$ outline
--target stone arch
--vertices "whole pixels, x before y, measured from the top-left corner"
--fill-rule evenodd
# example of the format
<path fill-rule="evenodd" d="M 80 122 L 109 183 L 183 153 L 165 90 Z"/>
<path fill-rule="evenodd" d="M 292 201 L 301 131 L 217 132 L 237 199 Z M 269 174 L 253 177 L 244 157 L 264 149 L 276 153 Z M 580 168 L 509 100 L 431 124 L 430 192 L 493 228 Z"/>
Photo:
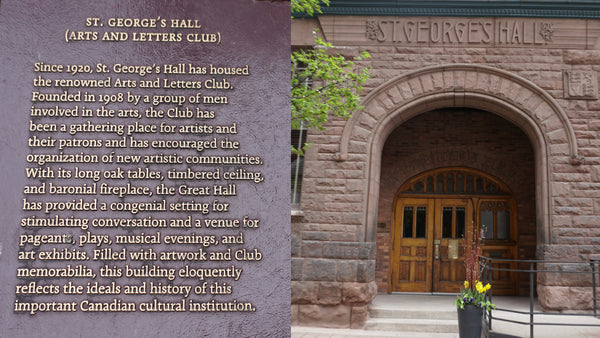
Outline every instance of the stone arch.
<path fill-rule="evenodd" d="M 480 109 L 499 115 L 522 129 L 530 140 L 535 151 L 536 173 L 536 212 L 538 216 L 538 244 L 550 242 L 551 216 L 550 177 L 548 161 L 550 156 L 568 156 L 572 164 L 580 164 L 582 160 L 578 153 L 575 134 L 567 116 L 555 99 L 534 83 L 518 75 L 488 66 L 463 64 L 452 64 L 427 67 L 401 75 L 388 81 L 377 88 L 366 97 L 363 103 L 365 108 L 350 119 L 344 128 L 337 157 L 339 161 L 345 161 L 350 153 L 361 153 L 367 156 L 369 163 L 365 177 L 368 181 L 366 195 L 363 201 L 365 232 L 365 241 L 375 241 L 382 147 L 390 133 L 398 126 L 412 117 L 438 108 L 461 107 Z"/>

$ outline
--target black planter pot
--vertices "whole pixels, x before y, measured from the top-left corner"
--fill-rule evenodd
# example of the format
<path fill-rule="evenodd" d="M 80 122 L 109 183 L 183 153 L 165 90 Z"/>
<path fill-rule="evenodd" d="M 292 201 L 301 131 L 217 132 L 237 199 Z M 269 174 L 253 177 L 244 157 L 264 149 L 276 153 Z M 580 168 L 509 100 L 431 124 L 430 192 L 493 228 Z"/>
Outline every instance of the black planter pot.
<path fill-rule="evenodd" d="M 483 309 L 479 307 L 472 305 L 465 305 L 464 309 L 457 308 L 458 315 L 459 333 L 460 338 L 481 338 L 482 326 Z"/>

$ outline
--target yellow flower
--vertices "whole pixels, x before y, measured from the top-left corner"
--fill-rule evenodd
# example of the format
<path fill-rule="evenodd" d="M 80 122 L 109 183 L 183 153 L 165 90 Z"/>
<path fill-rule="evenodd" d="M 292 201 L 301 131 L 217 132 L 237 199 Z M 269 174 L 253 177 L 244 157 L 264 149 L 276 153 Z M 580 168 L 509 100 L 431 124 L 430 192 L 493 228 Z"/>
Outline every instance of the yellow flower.
<path fill-rule="evenodd" d="M 478 293 L 482 293 L 486 290 L 485 289 L 482 283 L 481 282 L 477 282 L 476 287 L 476 291 L 477 289 Z"/>
<path fill-rule="evenodd" d="M 491 286 L 488 282 L 487 285 L 485 287 L 484 291 L 488 291 L 491 287 Z"/>
<path fill-rule="evenodd" d="M 464 288 L 467 289 L 468 289 L 469 285 L 469 283 L 470 282 L 466 281 L 464 283 Z"/>

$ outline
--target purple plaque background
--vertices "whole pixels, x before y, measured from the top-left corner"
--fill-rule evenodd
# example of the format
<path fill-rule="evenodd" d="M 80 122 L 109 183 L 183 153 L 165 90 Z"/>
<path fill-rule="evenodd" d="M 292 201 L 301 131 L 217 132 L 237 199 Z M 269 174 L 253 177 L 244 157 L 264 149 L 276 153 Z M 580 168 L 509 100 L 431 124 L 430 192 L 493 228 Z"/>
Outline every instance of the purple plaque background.
<path fill-rule="evenodd" d="M 0 266 L 0 336 L 5 337 L 213 337 L 284 337 L 290 335 L 289 150 L 289 3 L 244 0 L 130 1 L 98 1 L 2 0 L 0 10 Z M 27 147 L 29 114 L 35 62 L 63 64 L 143 64 L 216 63 L 215 59 L 224 65 L 250 65 L 251 77 L 243 79 L 238 89 L 228 94 L 231 103 L 214 109 L 222 126 L 237 121 L 240 131 L 235 138 L 240 140 L 244 153 L 261 154 L 266 164 L 258 169 L 267 177 L 258 190 L 244 185 L 238 197 L 232 200 L 234 211 L 225 217 L 251 213 L 259 216 L 262 227 L 260 232 L 248 236 L 249 247 L 259 247 L 263 253 L 263 261 L 245 266 L 243 276 L 235 285 L 234 294 L 241 299 L 251 300 L 259 310 L 253 313 L 175 313 L 43 312 L 33 315 L 12 312 L 17 281 L 16 268 L 21 264 L 17 259 L 19 233 L 24 232 L 19 225 L 22 215 L 23 186 L 27 183 L 24 170 L 26 154 L 31 150 Z M 220 31 L 222 38 L 221 45 L 181 43 L 87 42 L 64 42 L 65 29 L 85 30 L 84 23 L 87 17 L 112 18 L 158 18 L 198 19 L 206 28 L 203 32 Z"/>

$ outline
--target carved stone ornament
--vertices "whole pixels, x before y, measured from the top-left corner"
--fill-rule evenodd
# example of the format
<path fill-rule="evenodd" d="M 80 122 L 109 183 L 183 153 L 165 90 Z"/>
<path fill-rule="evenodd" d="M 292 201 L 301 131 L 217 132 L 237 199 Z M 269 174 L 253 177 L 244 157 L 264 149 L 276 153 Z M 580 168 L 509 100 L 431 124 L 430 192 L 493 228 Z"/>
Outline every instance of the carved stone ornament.
<path fill-rule="evenodd" d="M 371 20 L 367 20 L 369 21 L 366 21 L 366 35 L 367 39 L 372 40 L 377 40 L 377 25 L 376 21 Z"/>
<path fill-rule="evenodd" d="M 553 24 L 548 22 L 542 22 L 541 25 L 541 30 L 539 33 L 542 38 L 546 41 L 548 42 L 552 41 L 554 31 Z"/>
<path fill-rule="evenodd" d="M 564 97 L 567 99 L 597 99 L 598 85 L 597 75 L 595 71 L 584 71 L 576 70 L 574 71 L 565 71 L 563 76 L 564 82 Z"/>

